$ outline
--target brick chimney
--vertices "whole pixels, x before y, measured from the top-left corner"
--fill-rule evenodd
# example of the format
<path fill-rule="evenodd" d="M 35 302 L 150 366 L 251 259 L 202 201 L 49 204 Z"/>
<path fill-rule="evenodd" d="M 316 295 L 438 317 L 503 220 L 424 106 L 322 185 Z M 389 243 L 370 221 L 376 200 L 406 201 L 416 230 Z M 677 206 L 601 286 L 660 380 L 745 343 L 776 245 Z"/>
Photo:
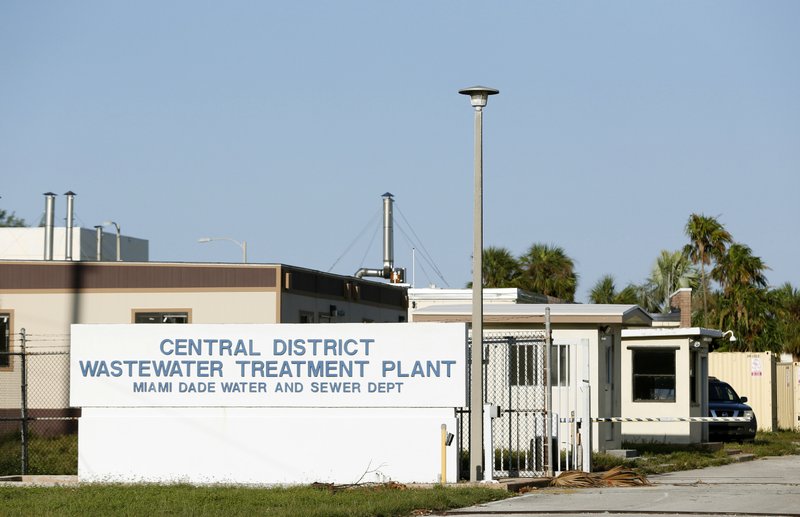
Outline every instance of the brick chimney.
<path fill-rule="evenodd" d="M 692 306 L 691 302 L 692 296 L 692 288 L 680 288 L 670 296 L 670 308 L 677 309 L 680 314 L 680 327 L 692 327 Z"/>

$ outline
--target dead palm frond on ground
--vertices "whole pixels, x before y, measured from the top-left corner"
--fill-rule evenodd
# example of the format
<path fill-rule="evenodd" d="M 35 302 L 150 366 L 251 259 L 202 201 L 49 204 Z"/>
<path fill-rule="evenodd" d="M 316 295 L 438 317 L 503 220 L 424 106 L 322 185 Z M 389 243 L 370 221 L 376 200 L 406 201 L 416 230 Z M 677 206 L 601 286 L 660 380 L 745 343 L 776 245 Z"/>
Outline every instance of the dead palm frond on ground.
<path fill-rule="evenodd" d="M 650 485 L 645 476 L 629 468 L 618 466 L 608 471 L 595 473 L 588 473 L 580 471 L 565 471 L 551 481 L 550 485 L 555 487 L 574 488 L 607 487 L 643 486 Z"/>

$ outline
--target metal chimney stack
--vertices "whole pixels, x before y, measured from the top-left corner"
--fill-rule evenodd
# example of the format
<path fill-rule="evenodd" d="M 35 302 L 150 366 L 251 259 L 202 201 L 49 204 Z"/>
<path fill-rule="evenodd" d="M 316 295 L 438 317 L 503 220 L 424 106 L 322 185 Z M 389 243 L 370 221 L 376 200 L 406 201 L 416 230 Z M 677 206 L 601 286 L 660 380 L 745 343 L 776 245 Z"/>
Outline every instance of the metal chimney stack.
<path fill-rule="evenodd" d="M 65 260 L 72 261 L 73 237 L 74 204 L 75 192 L 69 191 L 64 194 L 67 198 L 66 230 Z"/>
<path fill-rule="evenodd" d="M 405 281 L 405 269 L 400 268 L 394 269 L 393 248 L 393 195 L 387 192 L 382 195 L 383 201 L 383 269 L 375 269 L 361 268 L 355 274 L 355 278 L 361 278 L 365 276 L 389 279 L 393 283 L 401 283 Z"/>
<path fill-rule="evenodd" d="M 387 192 L 382 195 L 383 201 L 383 278 L 390 278 L 393 270 L 393 195 Z"/>
<path fill-rule="evenodd" d="M 46 198 L 45 213 L 44 260 L 53 261 L 54 219 L 55 194 L 51 192 L 44 193 Z"/>
<path fill-rule="evenodd" d="M 102 252 L 103 230 L 103 226 L 101 225 L 94 226 L 96 233 L 96 261 L 102 261 Z"/>

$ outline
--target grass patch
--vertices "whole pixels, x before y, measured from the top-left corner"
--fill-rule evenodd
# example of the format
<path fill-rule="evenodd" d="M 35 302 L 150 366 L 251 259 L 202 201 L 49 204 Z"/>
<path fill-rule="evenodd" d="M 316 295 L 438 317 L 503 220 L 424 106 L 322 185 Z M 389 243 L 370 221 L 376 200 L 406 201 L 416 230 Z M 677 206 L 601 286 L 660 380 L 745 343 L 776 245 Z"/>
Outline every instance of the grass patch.
<path fill-rule="evenodd" d="M 98 515 L 151 516 L 155 510 L 160 515 L 206 515 L 247 516 L 258 515 L 276 517 L 303 515 L 309 517 L 407 516 L 424 511 L 441 512 L 450 509 L 468 506 L 505 498 L 514 495 L 502 490 L 478 487 L 437 487 L 429 489 L 405 489 L 374 487 L 363 487 L 335 492 L 308 487 L 269 488 L 219 487 L 201 487 L 186 485 L 87 485 L 75 487 L 0 487 L 0 506 L 6 516 L 69 516 Z"/>
<path fill-rule="evenodd" d="M 758 457 L 769 456 L 780 456 L 785 455 L 800 454 L 800 432 L 790 431 L 778 431 L 776 432 L 758 432 L 753 442 L 745 442 L 741 444 L 725 444 L 726 449 L 739 449 L 743 452 L 753 454 Z"/>
<path fill-rule="evenodd" d="M 753 442 L 737 443 L 726 443 L 721 451 L 711 451 L 699 445 L 681 446 L 652 443 L 623 443 L 624 448 L 637 450 L 640 456 L 632 459 L 624 459 L 604 454 L 593 454 L 593 471 L 605 471 L 617 466 L 631 467 L 643 474 L 653 474 L 696 469 L 727 464 L 733 461 L 729 453 L 735 450 L 761 457 L 800 454 L 800 433 L 792 431 L 779 431 L 777 432 L 758 432 Z"/>
<path fill-rule="evenodd" d="M 46 474 L 55 475 L 73 475 L 77 474 L 78 447 L 76 434 L 47 438 L 33 435 L 29 438 L 28 465 L 27 473 L 34 475 Z M 19 433 L 5 435 L 0 440 L 0 475 L 16 475 L 21 473 L 21 443 Z"/>

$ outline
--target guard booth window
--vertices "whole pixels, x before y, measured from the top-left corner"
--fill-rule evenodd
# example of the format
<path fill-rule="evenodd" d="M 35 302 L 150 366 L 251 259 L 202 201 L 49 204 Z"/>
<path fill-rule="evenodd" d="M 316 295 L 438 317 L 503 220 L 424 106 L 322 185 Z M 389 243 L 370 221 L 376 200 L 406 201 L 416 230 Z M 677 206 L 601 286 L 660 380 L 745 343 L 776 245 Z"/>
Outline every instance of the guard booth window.
<path fill-rule="evenodd" d="M 632 349 L 633 363 L 633 401 L 675 402 L 675 370 L 676 366 L 675 349 Z"/>
<path fill-rule="evenodd" d="M 139 324 L 180 324 L 189 323 L 189 317 L 188 312 L 143 312 L 135 312 L 134 323 Z"/>

